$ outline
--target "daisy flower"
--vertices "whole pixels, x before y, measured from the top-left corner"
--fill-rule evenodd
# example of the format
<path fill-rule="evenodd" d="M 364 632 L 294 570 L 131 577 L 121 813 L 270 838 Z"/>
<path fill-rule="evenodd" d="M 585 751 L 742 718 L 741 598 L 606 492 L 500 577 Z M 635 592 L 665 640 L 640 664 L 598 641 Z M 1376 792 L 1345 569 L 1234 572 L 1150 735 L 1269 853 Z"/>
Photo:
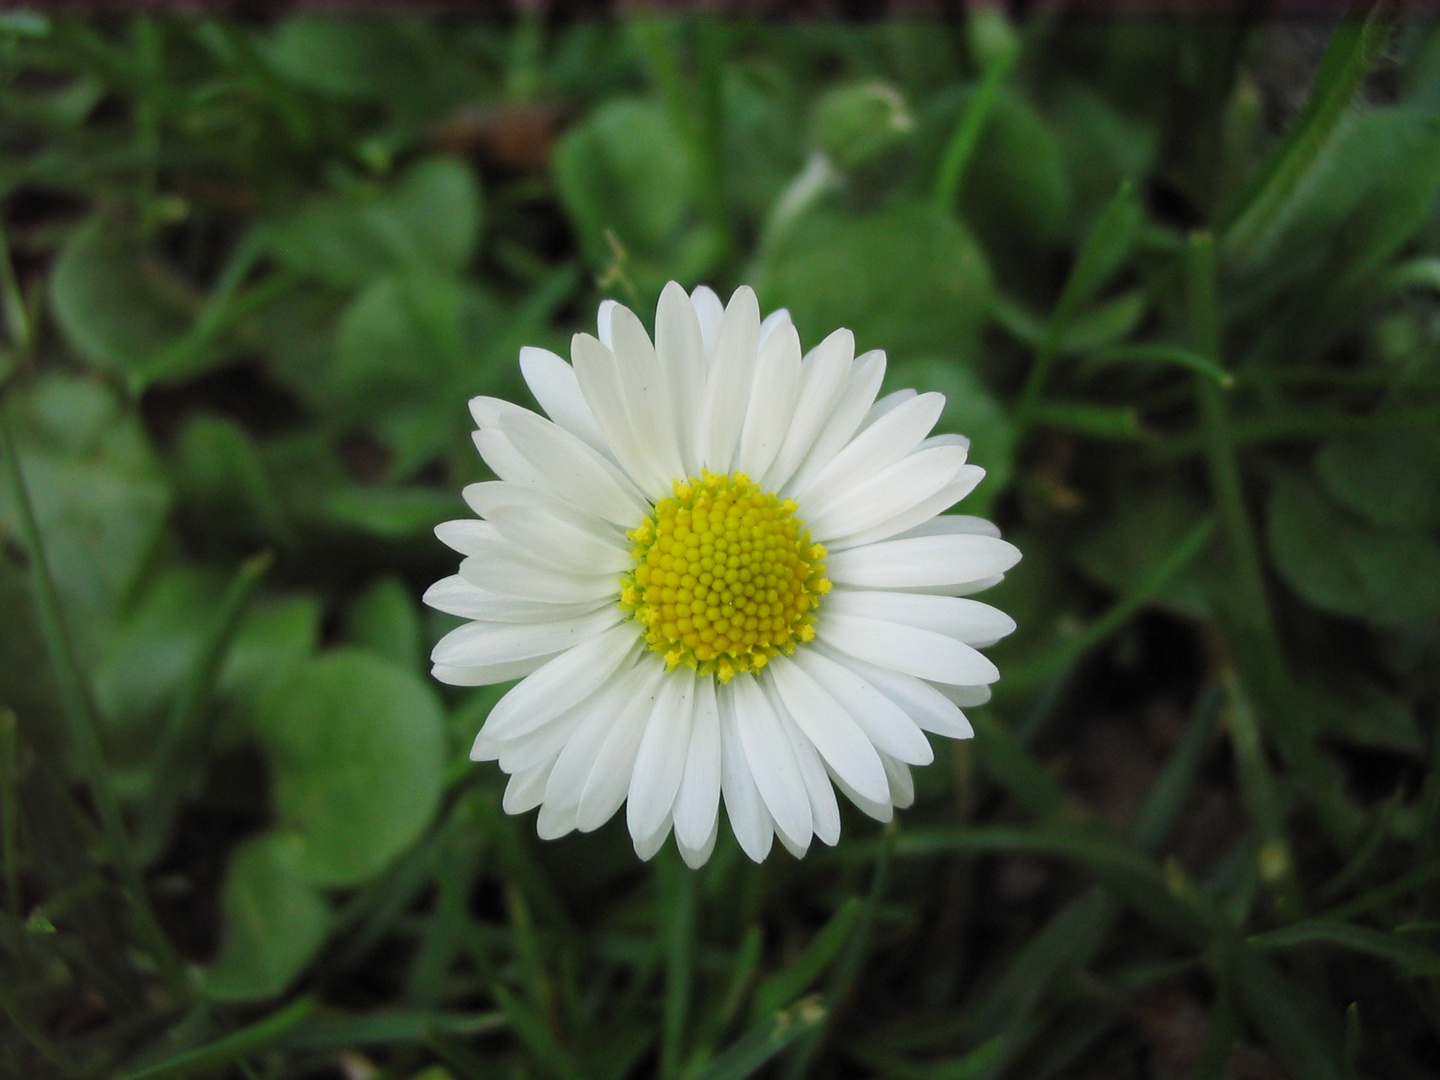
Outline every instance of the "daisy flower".
<path fill-rule="evenodd" d="M 598 828 L 624 804 L 636 852 L 648 860 L 673 830 L 679 851 L 692 868 L 706 862 L 716 841 L 722 796 L 731 829 L 749 858 L 763 860 L 776 837 L 799 858 L 815 837 L 833 846 L 842 827 L 835 789 L 882 822 L 914 800 L 910 768 L 933 760 L 926 732 L 957 739 L 973 735 L 960 707 L 984 703 L 999 671 L 979 650 L 1015 629 L 1008 615 L 965 596 L 997 583 L 1020 555 L 988 521 L 943 513 L 975 487 L 984 471 L 966 460 L 969 440 L 955 434 L 928 437 L 944 406 L 943 395 L 904 390 L 876 400 L 886 366 L 882 351 L 855 356 L 853 334 L 838 329 L 803 357 L 797 332 L 783 309 L 761 321 L 754 291 L 742 286 L 725 306 L 708 287 L 689 295 L 672 281 L 659 299 L 654 342 L 631 310 L 608 300 L 599 308 L 598 335 L 576 334 L 569 363 L 544 349 L 521 350 L 522 374 L 545 416 L 502 400 L 481 396 L 470 403 L 480 455 L 499 479 L 468 486 L 463 496 L 479 518 L 442 523 L 438 538 L 464 556 L 457 573 L 427 590 L 427 604 L 470 621 L 444 636 L 432 653 L 435 678 L 458 686 L 521 680 L 495 705 L 473 745 L 473 760 L 495 760 L 510 777 L 502 805 L 512 814 L 539 807 L 538 832 L 544 839 Z"/>

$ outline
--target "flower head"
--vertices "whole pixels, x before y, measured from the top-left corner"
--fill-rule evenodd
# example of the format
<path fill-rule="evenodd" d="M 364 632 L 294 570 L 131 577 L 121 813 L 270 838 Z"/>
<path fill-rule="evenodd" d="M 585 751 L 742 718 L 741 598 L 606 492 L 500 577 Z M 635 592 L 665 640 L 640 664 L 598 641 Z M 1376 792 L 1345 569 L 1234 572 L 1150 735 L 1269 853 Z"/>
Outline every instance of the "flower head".
<path fill-rule="evenodd" d="M 784 310 L 761 321 L 754 292 L 742 286 L 725 307 L 707 287 L 690 294 L 671 282 L 660 296 L 654 342 L 631 311 L 608 300 L 599 311 L 599 336 L 575 335 L 571 364 L 542 349 L 521 350 L 521 372 L 547 418 L 499 399 L 472 400 L 478 450 L 499 480 L 468 486 L 464 497 L 480 518 L 444 523 L 436 535 L 464 556 L 458 573 L 431 586 L 426 603 L 469 621 L 440 640 L 432 654 L 437 679 L 462 686 L 521 679 L 494 707 L 471 752 L 511 773 L 503 804 L 512 814 L 539 807 L 538 830 L 546 838 L 598 828 L 624 804 L 636 852 L 649 859 L 672 831 L 686 863 L 700 866 L 714 849 L 722 795 L 732 830 L 751 859 L 763 860 L 775 836 L 798 857 L 815 837 L 834 845 L 841 829 L 835 786 L 866 813 L 883 821 L 914 799 L 909 766 L 928 764 L 934 754 L 924 732 L 962 739 L 973 734 L 960 707 L 985 702 L 998 670 L 977 650 L 1014 630 L 1006 614 L 965 597 L 998 581 L 1020 556 L 986 520 L 943 513 L 975 487 L 984 471 L 966 461 L 969 440 L 955 435 L 928 436 L 944 407 L 942 394 L 901 391 L 876 401 L 886 362 L 880 351 L 854 358 L 851 332 L 838 329 L 802 358 L 799 337 Z"/>

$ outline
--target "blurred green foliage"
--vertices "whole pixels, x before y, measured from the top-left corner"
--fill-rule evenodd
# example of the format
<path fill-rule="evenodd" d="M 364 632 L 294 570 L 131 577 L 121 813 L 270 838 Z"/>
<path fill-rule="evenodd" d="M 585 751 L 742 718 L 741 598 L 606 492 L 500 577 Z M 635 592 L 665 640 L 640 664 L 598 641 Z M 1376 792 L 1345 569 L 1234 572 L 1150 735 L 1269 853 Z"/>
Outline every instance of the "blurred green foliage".
<path fill-rule="evenodd" d="M 1440 30 L 1370 14 L 1333 29 L 1233 20 L 1028 20 L 773 24 L 654 14 L 552 23 L 523 5 L 510 26 L 447 18 L 290 16 L 262 23 L 193 16 L 86 19 L 0 14 L 0 407 L 0 1009 L 0 1071 L 18 1077 L 324 1076 L 579 1078 L 897 1077 L 1290 1076 L 1297 1080 L 1431 1077 L 1440 1066 L 1440 732 Z M 890 356 L 887 385 L 945 392 L 944 429 L 966 433 L 990 478 L 961 509 L 999 519 L 1026 559 L 990 597 L 1021 623 L 995 654 L 1004 675 L 969 744 L 941 746 L 901 824 L 881 832 L 853 815 L 838 850 L 751 867 L 727 835 L 698 875 L 666 853 L 639 867 L 619 826 L 546 845 L 499 809 L 499 773 L 464 756 L 497 691 L 439 692 L 423 654 L 449 624 L 415 599 L 452 561 L 429 533 L 484 471 L 470 443 L 464 399 L 484 392 L 527 402 L 514 359 L 521 344 L 564 348 L 607 295 L 648 314 L 668 279 L 758 287 L 766 308 L 788 306 L 807 346 L 839 325 Z"/>

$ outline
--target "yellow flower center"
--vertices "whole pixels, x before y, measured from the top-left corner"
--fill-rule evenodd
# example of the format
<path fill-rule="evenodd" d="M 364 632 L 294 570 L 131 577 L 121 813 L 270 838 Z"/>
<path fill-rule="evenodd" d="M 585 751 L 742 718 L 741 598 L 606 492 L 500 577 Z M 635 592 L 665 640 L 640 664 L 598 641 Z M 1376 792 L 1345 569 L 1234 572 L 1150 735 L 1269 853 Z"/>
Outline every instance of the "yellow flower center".
<path fill-rule="evenodd" d="M 674 482 L 674 496 L 660 501 L 637 529 L 626 534 L 633 542 L 634 569 L 621 577 L 620 607 L 644 627 L 646 642 L 672 669 L 682 663 L 726 682 L 737 672 L 759 671 L 777 652 L 792 653 L 797 643 L 812 640 L 818 598 L 831 590 L 825 575 L 825 547 L 812 543 L 803 522 L 795 516 L 797 503 L 760 490 L 743 472 L 720 476 L 707 472 L 700 478 Z"/>

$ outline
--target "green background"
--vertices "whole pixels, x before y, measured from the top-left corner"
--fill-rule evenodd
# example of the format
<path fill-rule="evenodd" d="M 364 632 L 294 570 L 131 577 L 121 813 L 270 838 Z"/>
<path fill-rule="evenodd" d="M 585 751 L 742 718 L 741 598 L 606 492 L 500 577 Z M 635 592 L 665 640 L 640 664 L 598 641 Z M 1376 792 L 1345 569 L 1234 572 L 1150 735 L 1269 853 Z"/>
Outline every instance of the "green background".
<path fill-rule="evenodd" d="M 1440 1072 L 1440 214 L 1440 29 L 1359 10 L 1345 22 L 1035 16 L 777 23 L 684 14 L 548 20 L 526 5 L 506 23 L 447 17 L 0 16 L 0 428 L 0 1074 L 18 1077 L 469 1078 L 778 1077 L 1419 1079 Z M 751 865 L 724 831 L 710 864 L 691 874 L 670 849 L 640 865 L 619 822 L 547 845 L 498 806 L 503 776 L 465 754 L 499 689 L 455 690 L 428 679 L 427 649 L 455 622 L 419 606 L 418 594 L 455 564 L 430 529 L 466 512 L 457 492 L 483 477 L 464 401 L 483 392 L 530 404 L 515 361 L 522 344 L 564 351 L 607 296 L 650 318 L 666 280 L 758 290 L 764 310 L 788 306 L 807 348 L 839 325 L 890 356 L 887 386 L 946 392 L 942 430 L 967 433 L 988 479 L 959 509 L 995 518 L 1026 558 L 986 599 L 1015 616 L 1020 631 L 991 651 L 1003 675 L 968 744 L 946 743 L 916 776 L 917 804 L 886 828 L 848 811 L 840 846 Z"/>

